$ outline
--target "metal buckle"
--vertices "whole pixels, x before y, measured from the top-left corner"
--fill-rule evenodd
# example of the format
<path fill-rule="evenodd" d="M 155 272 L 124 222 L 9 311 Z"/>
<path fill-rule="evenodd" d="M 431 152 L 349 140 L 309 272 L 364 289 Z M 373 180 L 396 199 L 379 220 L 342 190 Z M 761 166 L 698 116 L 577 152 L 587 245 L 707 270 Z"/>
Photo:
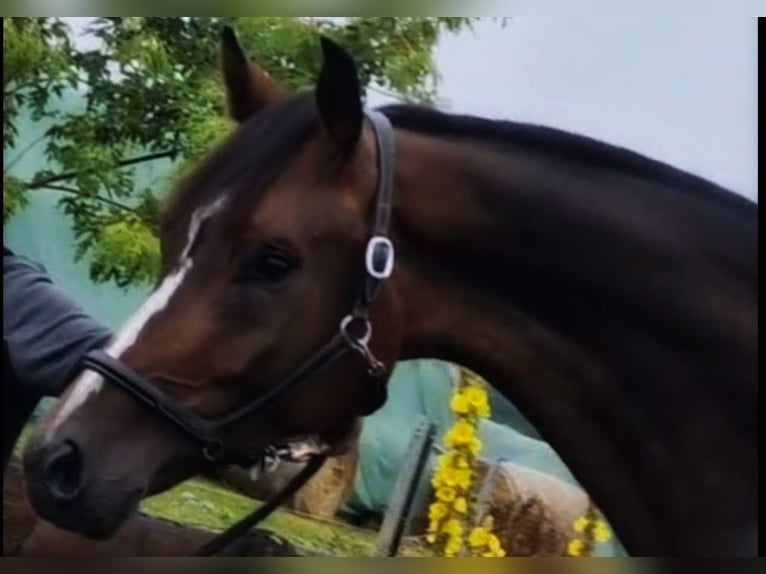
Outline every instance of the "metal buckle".
<path fill-rule="evenodd" d="M 374 278 L 381 280 L 389 278 L 393 269 L 395 257 L 395 252 L 393 244 L 387 237 L 377 235 L 370 238 L 366 249 L 365 260 L 367 273 Z M 376 266 L 376 260 L 381 248 L 385 250 L 384 253 L 385 259 L 383 262 L 382 269 Z"/>
<path fill-rule="evenodd" d="M 288 445 L 287 451 L 283 457 L 284 460 L 292 462 L 301 463 L 307 462 L 314 456 L 326 454 L 329 449 L 328 445 L 319 441 L 316 437 L 301 441 L 297 441 Z"/>
<path fill-rule="evenodd" d="M 323 455 L 328 452 L 328 445 L 319 441 L 318 438 L 312 436 L 303 440 L 295 440 L 282 444 L 265 448 L 259 460 L 247 470 L 251 481 L 256 481 L 262 476 L 275 471 L 281 463 L 308 463 L 314 456 Z"/>
<path fill-rule="evenodd" d="M 348 315 L 341 321 L 340 328 L 341 332 L 348 344 L 362 356 L 367 361 L 369 374 L 376 378 L 382 377 L 385 372 L 385 366 L 373 354 L 369 348 L 368 344 L 372 333 L 372 328 L 368 319 L 352 315 Z M 349 332 L 349 327 L 353 321 L 362 321 L 365 328 L 364 334 L 360 337 L 356 337 Z"/>
<path fill-rule="evenodd" d="M 270 446 L 265 448 L 257 462 L 248 469 L 249 476 L 252 481 L 256 481 L 263 475 L 273 472 L 280 464 L 283 460 L 287 460 L 290 451 L 288 447 L 284 446 Z"/>
<path fill-rule="evenodd" d="M 223 458 L 224 452 L 224 447 L 222 441 L 216 439 L 212 439 L 207 442 L 203 447 L 203 454 L 208 461 L 213 463 L 220 462 Z"/>
<path fill-rule="evenodd" d="M 350 314 L 343 318 L 340 324 L 340 331 L 350 346 L 356 349 L 367 346 L 371 337 L 372 329 L 369 320 L 365 318 Z M 366 329 L 363 335 L 359 337 L 352 335 L 349 331 L 349 326 L 355 321 L 361 321 Z"/>

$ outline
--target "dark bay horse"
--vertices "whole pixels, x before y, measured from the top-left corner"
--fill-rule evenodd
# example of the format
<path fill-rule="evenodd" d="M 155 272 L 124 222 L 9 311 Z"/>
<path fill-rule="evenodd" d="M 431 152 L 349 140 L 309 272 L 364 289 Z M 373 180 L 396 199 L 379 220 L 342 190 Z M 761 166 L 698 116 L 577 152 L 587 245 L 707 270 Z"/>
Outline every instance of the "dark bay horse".
<path fill-rule="evenodd" d="M 709 182 L 631 152 L 578 136 L 547 128 L 447 114 L 408 105 L 382 109 L 393 127 L 394 153 L 381 146 L 374 123 L 366 120 L 355 63 L 339 46 L 323 39 L 324 62 L 314 91 L 288 95 L 246 57 L 230 30 L 222 41 L 222 70 L 236 130 L 178 186 L 161 221 L 162 278 L 154 292 L 109 346 L 107 354 L 151 384 L 156 391 L 200 417 L 221 416 L 266 393 L 334 336 L 358 292 L 385 164 L 394 171 L 390 237 L 395 249 L 395 267 L 369 310 L 370 350 L 387 374 L 398 359 L 438 358 L 467 366 L 489 380 L 530 418 L 597 502 L 632 555 L 755 555 L 757 532 L 757 205 Z M 108 537 L 134 512 L 140 499 L 201 471 L 209 464 L 191 439 L 95 370 L 85 370 L 43 424 L 24 457 L 28 491 L 37 512 L 57 525 L 96 538 Z M 356 419 L 378 407 L 385 398 L 363 360 L 355 355 L 339 359 L 272 405 L 233 424 L 225 440 L 250 453 L 290 437 L 316 434 L 329 444 L 340 444 Z"/>

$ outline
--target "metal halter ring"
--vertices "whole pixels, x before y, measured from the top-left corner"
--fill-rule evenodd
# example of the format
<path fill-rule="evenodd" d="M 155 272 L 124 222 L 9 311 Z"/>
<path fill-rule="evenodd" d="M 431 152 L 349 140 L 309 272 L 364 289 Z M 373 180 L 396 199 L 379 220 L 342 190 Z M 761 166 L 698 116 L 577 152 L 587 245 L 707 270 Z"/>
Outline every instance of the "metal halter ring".
<path fill-rule="evenodd" d="M 356 349 L 366 348 L 371 338 L 372 330 L 370 322 L 365 318 L 349 314 L 343 318 L 340 324 L 340 329 L 341 333 L 350 345 Z M 361 322 L 364 326 L 364 333 L 360 336 L 356 336 L 349 331 L 349 327 L 352 326 L 355 321 Z"/>
<path fill-rule="evenodd" d="M 367 361 L 369 374 L 376 378 L 382 377 L 385 373 L 385 366 L 373 354 L 368 345 L 372 332 L 372 328 L 368 319 L 348 314 L 341 322 L 340 329 L 342 334 L 350 346 L 355 350 Z M 356 337 L 349 332 L 349 327 L 355 321 L 359 321 L 363 323 L 365 330 L 364 335 Z"/>
<path fill-rule="evenodd" d="M 203 449 L 203 453 L 206 459 L 211 462 L 217 462 L 221 460 L 223 456 L 224 452 L 223 444 L 221 440 L 215 439 L 216 440 L 211 440 L 204 445 Z"/>

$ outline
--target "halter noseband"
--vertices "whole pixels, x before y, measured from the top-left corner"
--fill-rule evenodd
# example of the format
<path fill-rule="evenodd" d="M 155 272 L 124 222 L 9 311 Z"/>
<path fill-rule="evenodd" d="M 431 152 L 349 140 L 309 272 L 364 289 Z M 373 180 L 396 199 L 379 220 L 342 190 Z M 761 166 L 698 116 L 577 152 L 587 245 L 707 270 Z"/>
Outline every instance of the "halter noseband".
<path fill-rule="evenodd" d="M 223 434 L 230 426 L 271 406 L 301 384 L 349 353 L 354 352 L 366 362 L 368 372 L 375 380 L 376 396 L 372 409 L 361 414 L 368 414 L 383 404 L 386 400 L 385 381 L 386 367 L 374 355 L 368 346 L 373 331 L 369 318 L 369 310 L 383 283 L 392 273 L 394 262 L 394 248 L 389 236 L 393 189 L 394 163 L 394 143 L 393 130 L 389 121 L 382 113 L 366 109 L 365 114 L 373 129 L 376 139 L 378 176 L 375 199 L 375 213 L 371 234 L 366 247 L 364 273 L 361 286 L 349 314 L 342 318 L 335 335 L 287 376 L 244 405 L 216 419 L 205 419 L 166 395 L 122 362 L 101 350 L 90 351 L 82 361 L 83 368 L 97 373 L 199 444 L 206 459 L 216 463 L 232 463 L 241 466 L 250 466 L 262 457 L 263 452 L 255 456 L 228 448 Z M 212 555 L 273 511 L 281 502 L 307 482 L 321 466 L 325 456 L 316 455 L 299 474 L 274 499 L 215 538 L 197 551 L 196 556 Z"/>

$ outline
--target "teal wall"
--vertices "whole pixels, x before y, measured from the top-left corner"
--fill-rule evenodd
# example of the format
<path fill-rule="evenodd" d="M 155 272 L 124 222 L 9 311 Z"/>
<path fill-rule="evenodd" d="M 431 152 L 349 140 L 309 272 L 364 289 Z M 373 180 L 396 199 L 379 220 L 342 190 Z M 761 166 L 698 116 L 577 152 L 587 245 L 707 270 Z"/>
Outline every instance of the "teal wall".
<path fill-rule="evenodd" d="M 16 252 L 44 265 L 54 281 L 68 293 L 90 314 L 114 329 L 137 307 L 148 292 L 148 288 L 120 289 L 113 285 L 98 285 L 91 282 L 88 275 L 87 262 L 74 262 L 74 240 L 69 221 L 57 207 L 57 201 L 66 193 L 52 190 L 36 190 L 29 193 L 30 202 L 26 209 L 4 226 L 4 244 Z M 10 167 L 10 174 L 21 179 L 29 179 L 37 170 L 44 169 L 58 171 L 55 166 L 49 166 L 44 153 L 44 142 L 41 138 L 50 124 L 46 121 L 35 122 L 28 118 L 22 118 L 18 126 L 19 136 L 14 149 L 4 154 L 4 171 Z M 167 163 L 145 164 L 136 172 L 143 182 L 155 181 L 158 187 L 168 186 L 163 176 L 167 169 Z M 74 111 L 82 105 L 82 98 L 76 93 L 70 93 L 60 100 L 59 111 Z"/>

